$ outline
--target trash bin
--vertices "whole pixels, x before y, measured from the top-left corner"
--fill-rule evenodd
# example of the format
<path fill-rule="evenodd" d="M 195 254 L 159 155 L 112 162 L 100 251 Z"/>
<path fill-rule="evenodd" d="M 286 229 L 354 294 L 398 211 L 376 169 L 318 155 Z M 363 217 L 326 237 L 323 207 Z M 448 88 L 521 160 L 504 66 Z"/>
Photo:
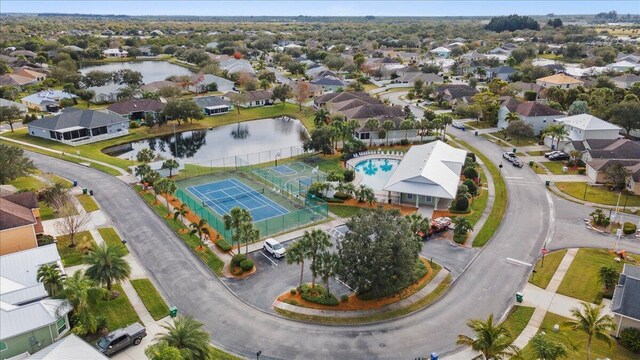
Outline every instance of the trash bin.
<path fill-rule="evenodd" d="M 78 185 L 78 181 L 77 180 L 73 180 L 73 185 L 74 187 Z"/>
<path fill-rule="evenodd" d="M 529 161 L 529 166 L 533 166 L 534 165 L 534 161 Z"/>
<path fill-rule="evenodd" d="M 550 182 L 548 179 L 546 182 L 545 180 L 545 185 L 548 186 L 550 186 Z"/>
<path fill-rule="evenodd" d="M 475 136 L 478 136 L 479 134 L 478 130 L 477 132 L 476 130 L 474 133 Z"/>
<path fill-rule="evenodd" d="M 436 352 L 430 354 L 430 360 L 438 360 L 439 358 L 439 357 L 438 353 L 434 353 Z"/>
<path fill-rule="evenodd" d="M 177 307 L 174 306 L 170 308 L 170 312 L 169 313 L 170 317 L 175 318 L 177 315 L 178 310 Z"/>
<path fill-rule="evenodd" d="M 516 300 L 518 303 L 522 303 L 523 301 L 524 294 L 522 292 L 518 292 L 515 294 Z"/>
<path fill-rule="evenodd" d="M 516 148 L 513 148 L 512 151 L 514 154 L 518 151 L 517 150 Z"/>
<path fill-rule="evenodd" d="M 90 190 L 89 193 L 92 197 L 94 195 L 94 191 L 92 190 Z"/>
<path fill-rule="evenodd" d="M 83 188 L 82 191 L 83 194 L 87 194 L 88 193 L 88 189 L 87 188 Z"/>

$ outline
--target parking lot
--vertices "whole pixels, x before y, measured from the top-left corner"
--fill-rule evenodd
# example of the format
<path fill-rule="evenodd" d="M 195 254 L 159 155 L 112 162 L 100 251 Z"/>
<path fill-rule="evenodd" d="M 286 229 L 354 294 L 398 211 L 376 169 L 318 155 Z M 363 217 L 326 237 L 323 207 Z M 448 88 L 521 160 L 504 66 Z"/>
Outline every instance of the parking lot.
<path fill-rule="evenodd" d="M 263 249 L 250 253 L 249 257 L 256 263 L 256 273 L 245 279 L 222 279 L 229 288 L 245 301 L 265 311 L 273 312 L 272 303 L 278 296 L 298 286 L 300 279 L 300 264 L 287 265 L 285 258 L 275 259 Z M 435 234 L 431 239 L 424 241 L 421 255 L 440 264 L 449 270 L 454 278 L 458 277 L 479 250 L 474 248 L 464 248 L 454 245 L 439 234 Z M 333 277 L 329 282 L 331 292 L 339 298 L 342 294 L 350 294 L 351 290 Z M 329 230 L 335 250 L 336 239 L 348 229 L 344 225 Z M 306 260 L 303 279 L 305 283 L 311 282 L 310 260 Z M 283 243 L 284 248 L 289 247 L 297 238 Z M 317 278 L 316 282 L 321 283 L 321 279 Z"/>

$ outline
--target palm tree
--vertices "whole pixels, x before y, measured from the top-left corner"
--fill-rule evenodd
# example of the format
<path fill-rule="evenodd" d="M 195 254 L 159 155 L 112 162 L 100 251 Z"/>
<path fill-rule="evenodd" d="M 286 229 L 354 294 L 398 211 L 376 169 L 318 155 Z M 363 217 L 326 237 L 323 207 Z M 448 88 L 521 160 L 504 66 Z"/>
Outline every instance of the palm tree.
<path fill-rule="evenodd" d="M 205 235 L 209 237 L 210 237 L 210 233 L 207 226 L 207 220 L 205 219 L 200 219 L 198 223 L 192 223 L 189 225 L 192 230 L 191 230 L 190 234 L 193 235 L 197 234 L 199 239 L 203 244 L 200 246 L 204 246 L 203 239 Z"/>
<path fill-rule="evenodd" d="M 182 205 L 178 208 L 175 208 L 174 215 L 174 220 L 180 220 L 181 224 L 183 224 L 183 221 L 186 216 L 188 213 L 188 208 L 186 204 L 180 204 Z"/>
<path fill-rule="evenodd" d="M 165 341 L 159 341 L 154 344 L 147 347 L 144 352 L 149 360 L 186 360 L 178 348 L 171 346 Z"/>
<path fill-rule="evenodd" d="M 420 142 L 424 141 L 423 140 L 423 137 L 427 135 L 432 126 L 431 122 L 425 119 L 421 119 L 421 120 L 417 122 L 416 126 L 418 130 L 418 134 L 420 137 Z"/>
<path fill-rule="evenodd" d="M 610 332 L 616 329 L 617 327 L 612 316 L 608 315 L 603 315 L 602 312 L 604 305 L 592 305 L 585 302 L 581 302 L 581 308 L 576 307 L 570 310 L 574 318 L 574 319 L 565 322 L 563 325 L 568 327 L 572 330 L 576 331 L 581 331 L 587 334 L 587 360 L 590 360 L 591 354 L 591 346 L 593 337 L 605 341 L 611 346 L 612 342 Z"/>
<path fill-rule="evenodd" d="M 306 248 L 307 246 L 304 242 L 304 238 L 295 242 L 290 246 L 287 249 L 285 256 L 287 264 L 301 264 L 299 288 L 301 288 L 303 282 L 304 266 L 304 262 L 307 257 Z"/>
<path fill-rule="evenodd" d="M 328 111 L 326 109 L 322 108 L 317 112 L 315 113 L 314 118 L 314 124 L 316 128 L 322 127 L 328 123 L 329 115 L 330 115 Z"/>
<path fill-rule="evenodd" d="M 446 128 L 447 126 L 452 124 L 453 120 L 453 119 L 450 115 L 446 114 L 438 114 L 437 117 L 441 122 L 442 124 L 443 133 L 442 138 L 444 139 L 446 135 Z"/>
<path fill-rule="evenodd" d="M 329 279 L 335 275 L 336 273 L 338 261 L 338 254 L 327 251 L 324 251 L 318 255 L 317 261 L 315 265 L 315 271 L 321 278 L 325 285 L 327 298 L 330 294 L 329 283 Z"/>
<path fill-rule="evenodd" d="M 363 184 L 360 184 L 355 192 L 356 197 L 358 201 L 363 203 L 366 202 L 370 202 L 370 201 L 373 196 L 373 202 L 375 202 L 375 192 L 369 187 Z"/>
<path fill-rule="evenodd" d="M 498 360 L 513 357 L 519 357 L 520 353 L 520 349 L 513 344 L 513 339 L 508 329 L 502 325 L 498 325 L 494 324 L 493 315 L 492 313 L 486 321 L 478 320 L 470 320 L 467 324 L 475 334 L 474 338 L 464 335 L 458 335 L 457 344 L 470 346 L 473 350 L 482 354 L 485 360 L 494 359 Z"/>
<path fill-rule="evenodd" d="M 370 139 L 369 147 L 373 146 L 372 145 L 373 133 L 379 130 L 380 126 L 380 121 L 377 119 L 368 119 L 364 126 L 364 129 L 369 130 L 370 136 L 369 135 Z"/>
<path fill-rule="evenodd" d="M 423 217 L 419 212 L 415 212 L 406 217 L 409 222 L 412 234 L 417 234 L 420 232 L 424 233 L 429 231 L 431 224 L 429 217 Z"/>
<path fill-rule="evenodd" d="M 558 342 L 548 338 L 545 333 L 537 333 L 530 341 L 530 343 L 536 358 L 540 360 L 556 360 L 564 358 L 568 356 L 568 352 L 565 346 Z"/>
<path fill-rule="evenodd" d="M 311 266 L 310 266 L 312 273 L 312 287 L 315 287 L 315 280 L 317 276 L 317 268 L 316 261 L 319 254 L 332 246 L 329 236 L 327 233 L 319 229 L 315 229 L 310 232 L 305 231 L 302 241 L 302 245 L 306 250 L 307 257 L 311 257 Z"/>
<path fill-rule="evenodd" d="M 48 295 L 55 298 L 56 291 L 62 287 L 63 281 L 67 276 L 61 272 L 57 264 L 46 264 L 39 267 L 37 273 L 37 280 L 42 283 L 47 289 Z"/>
<path fill-rule="evenodd" d="M 115 244 L 103 244 L 90 251 L 85 260 L 89 266 L 86 271 L 86 276 L 102 285 L 106 284 L 108 292 L 112 290 L 112 283 L 121 281 L 127 279 L 131 272 L 131 266 L 123 259 L 122 254 L 119 249 Z"/>
<path fill-rule="evenodd" d="M 173 194 L 177 189 L 177 185 L 173 180 L 166 178 L 162 178 L 155 182 L 154 187 L 154 191 L 157 193 L 164 194 L 165 199 L 166 201 L 166 205 L 168 213 L 170 213 L 169 202 L 168 198 L 169 194 Z"/>
<path fill-rule="evenodd" d="M 387 137 L 386 145 L 390 144 L 389 143 L 389 135 L 390 131 L 395 129 L 396 127 L 394 122 L 390 120 L 387 120 L 383 122 L 381 126 L 387 133 L 386 139 Z"/>
<path fill-rule="evenodd" d="M 415 121 L 406 119 L 408 120 L 403 120 L 400 124 L 400 128 L 403 130 L 405 130 L 405 140 L 409 139 L 408 138 L 408 130 L 415 128 Z"/>
<path fill-rule="evenodd" d="M 239 207 L 235 207 L 228 213 L 230 214 L 225 214 L 223 218 L 226 231 L 227 230 L 232 230 L 233 234 L 231 238 L 232 244 L 237 241 L 238 245 L 238 253 L 240 253 L 240 243 L 243 237 L 242 231 L 244 228 L 244 224 L 252 222 L 252 217 L 248 210 Z"/>
<path fill-rule="evenodd" d="M 174 159 L 168 159 L 163 162 L 162 167 L 164 169 L 169 169 L 170 173 L 169 174 L 169 178 L 170 176 L 171 178 L 173 169 L 177 169 L 179 167 L 179 163 Z"/>
<path fill-rule="evenodd" d="M 352 183 L 348 183 L 344 185 L 344 193 L 349 195 L 349 196 L 353 197 L 356 192 L 356 188 L 354 184 Z"/>
<path fill-rule="evenodd" d="M 520 119 L 518 113 L 514 112 L 508 112 L 505 118 L 506 122 L 509 123 L 513 121 L 519 121 Z"/>
<path fill-rule="evenodd" d="M 67 301 L 72 306 L 74 313 L 74 317 L 77 323 L 73 331 L 83 334 L 96 332 L 99 326 L 100 319 L 96 317 L 93 311 L 93 307 L 97 305 L 99 299 L 105 295 L 106 291 L 86 276 L 82 270 L 79 270 L 70 277 L 66 278 L 64 282 L 64 290 L 63 294 Z"/>
<path fill-rule="evenodd" d="M 209 334 L 203 329 L 203 324 L 188 315 L 186 316 L 179 316 L 175 319 L 173 324 L 163 325 L 167 332 L 157 337 L 158 341 L 166 342 L 170 346 L 179 349 L 184 357 L 188 359 L 199 360 L 205 360 L 209 358 L 210 354 L 210 345 L 209 347 L 210 338 Z"/>
<path fill-rule="evenodd" d="M 465 217 L 461 216 L 455 217 L 452 221 L 455 225 L 454 231 L 454 235 L 456 235 L 460 237 L 462 236 L 466 237 L 466 236 L 469 232 L 473 230 L 473 226 L 469 220 Z"/>

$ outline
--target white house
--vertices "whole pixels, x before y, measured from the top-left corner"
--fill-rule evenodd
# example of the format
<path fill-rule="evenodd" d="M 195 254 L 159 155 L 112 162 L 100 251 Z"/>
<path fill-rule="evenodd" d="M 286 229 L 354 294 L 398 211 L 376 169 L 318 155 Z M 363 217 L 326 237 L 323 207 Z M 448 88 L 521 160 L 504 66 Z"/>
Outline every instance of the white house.
<path fill-rule="evenodd" d="M 640 69 L 640 65 L 624 60 L 618 62 L 606 65 L 607 68 L 615 71 L 624 72 L 628 70 L 636 70 Z"/>
<path fill-rule="evenodd" d="M 128 56 L 128 52 L 124 50 L 120 50 L 120 49 L 115 48 L 113 49 L 109 49 L 102 51 L 103 56 L 108 57 L 118 57 L 123 58 Z"/>
<path fill-rule="evenodd" d="M 554 123 L 556 118 L 564 115 L 563 113 L 547 106 L 543 104 L 532 101 L 522 103 L 512 98 L 510 98 L 502 102 L 498 112 L 498 119 L 497 128 L 505 129 L 508 125 L 508 121 L 506 119 L 507 114 L 511 112 L 517 113 L 521 121 L 532 126 L 535 134 L 537 135 L 548 126 Z"/>
<path fill-rule="evenodd" d="M 467 152 L 453 147 L 441 141 L 435 141 L 430 143 L 411 147 L 382 189 L 398 195 L 401 203 L 408 204 L 418 207 L 423 206 L 431 206 L 437 209 L 447 209 L 455 198 Z"/>
<path fill-rule="evenodd" d="M 52 110 L 60 105 L 60 101 L 63 99 L 73 99 L 78 97 L 74 95 L 60 90 L 45 90 L 40 92 L 21 98 L 21 103 L 25 105 L 29 108 L 34 109 L 40 111 L 45 111 Z"/>
<path fill-rule="evenodd" d="M 634 84 L 640 82 L 640 76 L 633 74 L 625 74 L 618 76 L 611 79 L 618 88 L 627 89 L 631 88 Z"/>
<path fill-rule="evenodd" d="M 561 144 L 558 148 L 563 148 L 562 144 L 568 141 L 601 140 L 613 140 L 618 138 L 620 133 L 621 128 L 606 121 L 589 114 L 580 114 L 567 117 L 556 119 L 557 123 L 563 123 L 568 133 L 568 137 L 559 143 Z M 552 140 L 548 137 L 545 140 L 545 144 L 550 145 Z"/>
<path fill-rule="evenodd" d="M 452 51 L 445 47 L 437 47 L 437 48 L 430 50 L 430 53 L 435 56 L 443 58 L 447 58 L 451 52 Z"/>

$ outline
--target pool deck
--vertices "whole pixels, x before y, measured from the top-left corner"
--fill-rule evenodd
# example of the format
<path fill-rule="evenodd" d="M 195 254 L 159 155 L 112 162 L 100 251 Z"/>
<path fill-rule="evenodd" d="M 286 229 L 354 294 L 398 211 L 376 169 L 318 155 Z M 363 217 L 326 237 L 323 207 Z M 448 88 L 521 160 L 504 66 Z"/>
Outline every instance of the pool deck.
<path fill-rule="evenodd" d="M 355 166 L 359 163 L 366 160 L 381 159 L 385 159 L 402 160 L 404 156 L 404 152 L 400 151 L 383 151 L 367 151 L 356 154 L 357 155 L 350 159 L 346 163 L 346 167 L 349 169 L 354 170 L 355 174 L 354 180 L 352 182 L 354 186 L 358 186 L 363 180 L 362 175 L 355 170 Z M 388 195 L 386 191 L 376 190 L 375 192 L 378 198 L 386 203 Z"/>

